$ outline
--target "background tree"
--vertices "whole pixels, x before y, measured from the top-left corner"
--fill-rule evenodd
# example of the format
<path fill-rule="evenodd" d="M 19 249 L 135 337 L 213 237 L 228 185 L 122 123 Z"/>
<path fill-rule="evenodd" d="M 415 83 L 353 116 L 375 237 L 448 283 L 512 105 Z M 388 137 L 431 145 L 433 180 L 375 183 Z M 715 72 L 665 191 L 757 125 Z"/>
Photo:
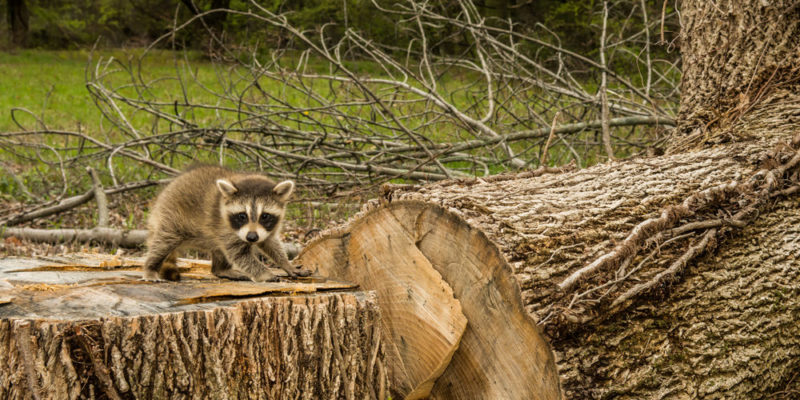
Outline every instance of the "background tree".
<path fill-rule="evenodd" d="M 9 36 L 13 45 L 19 47 L 25 47 L 28 41 L 29 19 L 29 13 L 25 0 L 7 0 L 7 12 L 6 14 L 8 21 Z"/>

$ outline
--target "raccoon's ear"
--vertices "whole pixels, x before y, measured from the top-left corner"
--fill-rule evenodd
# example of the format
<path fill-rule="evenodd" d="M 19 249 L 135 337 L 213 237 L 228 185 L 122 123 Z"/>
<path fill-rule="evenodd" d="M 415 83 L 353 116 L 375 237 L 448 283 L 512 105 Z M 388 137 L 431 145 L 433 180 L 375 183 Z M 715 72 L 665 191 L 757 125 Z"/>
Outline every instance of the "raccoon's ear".
<path fill-rule="evenodd" d="M 233 184 L 233 183 L 226 179 L 218 179 L 216 182 L 217 187 L 223 196 L 229 197 L 237 192 L 238 190 Z"/>
<path fill-rule="evenodd" d="M 273 192 L 279 197 L 281 201 L 285 201 L 289 198 L 293 191 L 294 187 L 294 183 L 290 180 L 286 180 L 277 184 L 273 189 Z"/>

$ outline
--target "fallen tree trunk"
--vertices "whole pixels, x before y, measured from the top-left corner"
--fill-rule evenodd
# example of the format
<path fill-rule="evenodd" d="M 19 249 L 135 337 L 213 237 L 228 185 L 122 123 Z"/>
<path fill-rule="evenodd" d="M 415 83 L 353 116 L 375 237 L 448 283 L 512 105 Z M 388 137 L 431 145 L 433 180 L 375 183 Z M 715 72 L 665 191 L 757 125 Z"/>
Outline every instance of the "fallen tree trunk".
<path fill-rule="evenodd" d="M 96 242 L 128 248 L 140 246 L 144 244 L 147 234 L 147 230 L 126 230 L 103 227 L 97 227 L 92 229 L 46 229 L 24 228 L 7 228 L 0 231 L 0 236 L 5 237 L 11 237 L 38 242 L 58 243 L 67 242 Z"/>
<path fill-rule="evenodd" d="M 8 258 L 0 262 L 0 398 L 291 398 L 340 398 L 345 399 L 386 398 L 388 372 L 380 334 L 380 315 L 374 293 L 353 291 L 353 284 L 330 281 L 256 283 L 215 280 L 209 273 L 208 263 L 180 262 L 186 281 L 181 283 L 153 283 L 139 281 L 138 262 L 115 258 L 86 255 L 80 257 L 36 260 Z"/>
<path fill-rule="evenodd" d="M 57 243 L 72 242 L 83 242 L 88 243 L 97 242 L 119 247 L 132 248 L 144 246 L 147 235 L 147 230 L 130 230 L 101 227 L 90 229 L 47 229 L 25 228 L 10 228 L 0 229 L 0 237 L 7 238 L 12 237 L 37 242 Z M 291 242 L 285 242 L 284 247 L 289 259 L 293 259 L 299 252 L 299 245 Z"/>
<path fill-rule="evenodd" d="M 555 372 L 548 363 L 551 345 L 565 398 L 765 398 L 789 384 L 800 365 L 800 271 L 796 260 L 800 249 L 796 236 L 800 166 L 800 99 L 795 89 L 777 90 L 729 128 L 733 137 L 748 131 L 752 140 L 679 154 L 604 164 L 583 170 L 532 177 L 527 173 L 478 179 L 455 180 L 419 187 L 405 185 L 387 186 L 383 195 L 345 225 L 323 233 L 300 253 L 301 263 L 318 271 L 352 280 L 381 294 L 383 282 L 360 278 L 359 270 L 381 268 L 397 276 L 407 273 L 410 262 L 373 263 L 365 256 L 392 248 L 398 261 L 421 259 L 442 276 L 461 305 L 468 322 L 458 350 L 430 393 L 432 398 L 558 398 L 558 384 L 547 380 Z M 353 251 L 350 242 L 370 231 L 379 232 L 365 250 Z M 398 311 L 384 310 L 383 320 L 393 321 Z M 413 247 L 393 246 L 408 237 Z M 403 345 L 387 336 L 387 347 Z M 533 325 L 544 332 L 544 342 Z"/>

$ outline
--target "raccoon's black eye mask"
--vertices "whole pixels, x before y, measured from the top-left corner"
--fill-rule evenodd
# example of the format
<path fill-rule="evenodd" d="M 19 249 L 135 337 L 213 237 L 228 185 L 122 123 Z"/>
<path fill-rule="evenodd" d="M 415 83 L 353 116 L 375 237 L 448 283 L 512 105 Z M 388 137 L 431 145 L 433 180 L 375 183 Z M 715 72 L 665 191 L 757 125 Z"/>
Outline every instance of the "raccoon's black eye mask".
<path fill-rule="evenodd" d="M 242 212 L 242 213 L 233 214 L 229 216 L 229 220 L 231 225 L 234 229 L 238 229 L 244 225 L 248 222 L 248 218 L 247 214 Z"/>
<path fill-rule="evenodd" d="M 259 223 L 267 229 L 268 231 L 273 229 L 278 221 L 278 217 L 274 215 L 267 213 L 262 213 L 259 219 Z"/>

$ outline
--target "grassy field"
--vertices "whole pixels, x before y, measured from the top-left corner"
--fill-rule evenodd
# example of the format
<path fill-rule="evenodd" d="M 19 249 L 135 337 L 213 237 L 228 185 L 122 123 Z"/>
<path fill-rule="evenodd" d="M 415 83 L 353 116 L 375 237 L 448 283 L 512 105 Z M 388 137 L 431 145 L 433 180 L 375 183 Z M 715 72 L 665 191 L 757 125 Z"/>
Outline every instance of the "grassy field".
<path fill-rule="evenodd" d="M 27 129 L 34 128 L 37 122 L 31 113 L 41 118 L 50 129 L 75 129 L 79 126 L 97 128 L 103 126 L 102 115 L 94 103 L 86 86 L 87 77 L 98 68 L 109 72 L 110 79 L 104 81 L 122 85 L 130 83 L 130 74 L 125 69 L 128 63 L 136 63 L 144 51 L 140 49 L 121 50 L 103 50 L 92 53 L 86 50 L 53 51 L 37 50 L 23 50 L 12 52 L 0 52 L 0 71 L 4 72 L 0 84 L 0 132 L 16 131 L 21 129 L 12 119 L 11 110 L 15 108 L 27 109 L 30 113 L 15 111 L 16 120 Z M 198 52 L 180 53 L 152 49 L 142 60 L 141 70 L 147 72 L 143 80 L 152 82 L 149 97 L 161 100 L 178 100 L 182 97 L 181 86 L 173 77 L 180 75 L 184 77 L 188 98 L 197 103 L 215 103 L 222 84 L 237 84 L 225 78 L 235 80 L 237 73 L 204 59 Z M 367 62 L 351 62 L 346 65 L 357 73 L 380 77 L 381 72 L 374 64 Z M 270 80 L 262 79 L 266 91 L 286 94 L 286 103 L 298 103 L 297 93 L 285 90 Z M 308 66 L 308 72 L 326 73 L 328 68 L 321 60 L 310 59 Z M 447 88 L 459 83 L 446 77 L 439 87 L 446 92 Z M 297 59 L 296 55 L 288 54 L 283 61 L 290 66 Z M 327 89 L 323 83 L 319 88 L 324 94 Z M 201 86 L 191 82 L 196 77 Z"/>
<path fill-rule="evenodd" d="M 253 70 L 232 64 L 211 63 L 199 54 L 156 50 L 146 54 L 140 49 L 95 52 L 27 50 L 0 54 L 0 70 L 6 74 L 0 81 L 0 132 L 39 130 L 43 123 L 48 129 L 81 132 L 106 143 L 118 144 L 139 136 L 183 130 L 169 120 L 175 116 L 198 127 L 227 132 L 227 138 L 238 138 L 235 128 L 250 128 L 273 124 L 318 136 L 329 128 L 394 138 L 404 136 L 389 123 L 368 124 L 375 119 L 374 109 L 362 100 L 366 98 L 355 85 L 321 79 L 260 76 L 254 86 Z M 433 141 L 454 143 L 475 137 L 444 114 L 427 113 L 438 108 L 407 92 L 398 95 L 390 85 L 377 85 L 370 89 L 380 94 L 407 128 Z M 443 98 L 478 119 L 486 110 L 485 82 L 482 76 L 468 71 L 452 69 L 437 78 L 437 89 Z M 535 110 L 547 118 L 547 113 L 537 101 L 535 89 L 526 89 L 504 102 L 488 124 L 501 133 L 523 129 L 537 122 L 517 120 Z M 60 172 L 35 162 L 47 156 L 51 162 L 59 162 L 52 154 L 31 147 L 27 161 L 0 155 L 0 161 L 10 161 L 22 165 L 34 161 L 34 169 L 21 170 L 22 179 L 28 179 L 35 193 L 54 192 L 47 183 L 60 179 Z M 217 147 L 201 141 L 186 141 L 160 161 L 178 168 L 194 159 L 209 161 L 219 160 Z M 582 153 L 581 166 L 588 166 L 602 159 L 595 150 L 597 139 L 595 132 L 588 131 L 574 137 L 573 145 Z M 132 181 L 149 178 L 147 169 L 124 157 L 114 157 L 113 163 L 121 181 Z M 43 135 L 32 139 L 56 148 L 77 150 L 63 150 L 65 158 L 87 150 L 78 139 L 54 135 Z M 154 109 L 160 116 L 136 109 L 119 98 L 112 103 L 95 101 L 103 97 L 89 92 L 88 82 L 109 89 L 111 93 Z M 360 76 L 386 77 L 375 63 L 364 61 L 347 62 L 347 68 Z M 513 150 L 536 162 L 541 142 L 519 141 L 511 144 Z M 554 142 L 550 152 L 551 164 L 567 163 L 574 156 L 564 147 Z M 328 66 L 322 60 L 311 57 L 304 71 L 328 75 Z M 4 175 L 0 180 L 0 189 L 7 195 L 21 193 L 15 181 Z M 286 53 L 279 63 L 290 70 L 297 65 L 299 54 Z M 88 183 L 84 181 L 70 187 L 70 195 L 86 190 Z M 490 173 L 502 172 L 505 166 L 494 163 L 487 168 Z M 452 160 L 448 165 L 455 168 L 472 165 Z M 355 120 L 361 127 L 341 127 Z M 101 157 L 95 168 L 107 168 Z M 331 111 L 326 104 L 343 103 Z M 118 118 L 117 107 L 123 111 L 125 119 Z M 510 86 L 499 90 L 516 90 Z M 135 151 L 148 151 L 138 146 Z M 96 74 L 103 78 L 91 80 Z"/>
<path fill-rule="evenodd" d="M 102 114 L 101 108 L 121 125 L 130 125 L 143 134 L 168 132 L 175 129 L 165 118 L 154 118 L 153 114 L 136 110 L 116 99 L 116 105 L 124 111 L 126 120 L 120 121 L 114 109 L 106 104 L 94 104 L 98 97 L 90 94 L 87 84 L 95 74 L 104 76 L 99 82 L 116 93 L 135 99 L 160 102 L 157 108 L 166 114 L 177 115 L 201 127 L 229 129 L 243 126 L 239 100 L 258 105 L 254 113 L 270 115 L 269 119 L 300 130 L 319 130 L 319 124 L 334 126 L 343 118 L 323 110 L 318 112 L 313 109 L 344 93 L 358 102 L 359 93 L 351 87 L 343 88 L 347 84 L 317 80 L 292 81 L 288 83 L 265 77 L 258 80 L 264 92 L 275 98 L 267 98 L 250 87 L 253 80 L 249 70 L 233 65 L 211 63 L 196 53 L 178 53 L 166 51 L 150 51 L 138 66 L 142 50 L 88 52 L 84 51 L 43 51 L 30 50 L 11 53 L 0 53 L 0 69 L 8 75 L 0 81 L 0 132 L 39 130 L 42 124 L 53 130 L 79 131 L 109 143 L 117 142 L 124 133 Z M 452 140 L 457 133 L 452 126 L 429 125 L 425 117 L 418 116 L 430 105 L 418 101 L 400 106 L 392 105 L 409 130 L 427 124 L 420 133 L 435 141 Z M 438 83 L 438 89 L 443 96 L 459 106 L 470 104 L 482 87 L 480 76 L 444 75 Z M 374 63 L 353 61 L 346 66 L 359 76 L 385 77 Z M 338 109 L 357 118 L 375 118 L 369 106 L 342 106 Z M 307 72 L 327 73 L 327 64 L 313 57 L 307 64 Z M 287 54 L 280 62 L 290 68 L 296 65 L 297 55 Z M 314 100 L 304 90 L 310 86 L 323 100 Z M 374 133 L 392 135 L 398 134 L 377 126 Z M 291 111 L 306 108 L 312 111 Z M 137 89 L 130 84 L 136 80 Z M 334 96 L 331 91 L 342 91 Z M 147 90 L 141 90 L 144 82 Z"/>
<path fill-rule="evenodd" d="M 93 102 L 85 85 L 87 68 L 95 68 L 94 62 L 90 66 L 90 51 L 57 51 L 24 50 L 11 53 L 0 51 L 0 71 L 4 71 L 0 82 L 0 131 L 15 131 L 20 129 L 12 119 L 11 108 L 23 108 L 42 118 L 50 129 L 69 129 L 74 130 L 79 127 L 97 129 L 101 126 L 102 115 Z M 174 73 L 175 59 L 171 52 L 155 51 L 152 57 L 146 57 L 146 68 L 154 74 L 165 74 Z M 142 52 L 141 51 L 118 50 L 114 51 L 101 51 L 93 54 L 94 60 L 111 58 L 126 61 Z M 201 76 L 211 74 L 212 65 L 201 60 L 197 54 L 189 53 L 189 58 L 195 66 L 203 69 Z M 16 112 L 15 116 L 18 122 L 26 128 L 36 128 L 36 119 L 24 112 Z"/>
<path fill-rule="evenodd" d="M 332 95 L 332 90 L 353 90 L 340 88 L 345 84 L 316 80 L 307 81 L 295 87 L 276 80 L 263 77 L 258 80 L 264 92 L 274 95 L 275 99 L 264 98 L 255 90 L 246 88 L 252 83 L 252 77 L 246 69 L 232 65 L 214 64 L 204 59 L 197 53 L 180 53 L 165 51 L 151 51 L 138 63 L 143 51 L 135 49 L 97 52 L 24 50 L 13 53 L 0 53 L 0 69 L 7 74 L 0 82 L 0 132 L 5 132 L 42 129 L 41 123 L 54 130 L 80 131 L 109 143 L 122 139 L 120 129 L 104 116 L 101 109 L 122 124 L 114 110 L 106 104 L 94 104 L 97 97 L 90 94 L 87 84 L 93 74 L 105 75 L 101 81 L 104 86 L 128 97 L 160 102 L 160 110 L 171 115 L 180 113 L 182 118 L 202 127 L 216 127 L 227 129 L 240 126 L 242 116 L 235 111 L 242 106 L 234 99 L 238 95 L 254 104 L 271 104 L 256 112 L 271 114 L 273 118 L 300 130 L 319 130 L 317 124 L 336 125 L 339 119 L 330 113 L 312 111 L 322 104 L 310 98 L 302 86 L 309 86 L 324 99 L 332 99 L 342 94 Z M 470 103 L 482 86 L 480 76 L 444 75 L 437 84 L 442 95 L 460 106 Z M 163 118 L 154 123 L 153 114 L 135 110 L 117 100 L 117 104 L 124 112 L 128 123 L 141 133 L 167 132 L 176 128 Z M 428 106 L 418 102 L 394 110 L 400 115 L 411 115 L 402 120 L 409 129 L 424 125 L 426 120 L 416 116 Z M 385 77 L 373 62 L 350 62 L 347 67 L 361 76 Z M 452 140 L 453 126 L 445 126 L 440 129 L 433 125 L 418 132 L 435 141 Z M 365 119 L 373 117 L 370 107 L 354 106 L 339 108 L 348 114 Z M 313 58 L 308 61 L 307 72 L 328 73 L 326 63 Z M 296 65 L 297 55 L 289 54 L 280 61 L 290 68 Z M 309 112 L 291 112 L 291 107 L 313 109 Z M 376 128 L 375 133 L 393 135 L 397 133 Z M 143 81 L 149 89 L 139 93 Z M 187 103 L 195 105 L 190 108 L 176 106 Z M 133 74 L 139 89 L 133 89 Z"/>

